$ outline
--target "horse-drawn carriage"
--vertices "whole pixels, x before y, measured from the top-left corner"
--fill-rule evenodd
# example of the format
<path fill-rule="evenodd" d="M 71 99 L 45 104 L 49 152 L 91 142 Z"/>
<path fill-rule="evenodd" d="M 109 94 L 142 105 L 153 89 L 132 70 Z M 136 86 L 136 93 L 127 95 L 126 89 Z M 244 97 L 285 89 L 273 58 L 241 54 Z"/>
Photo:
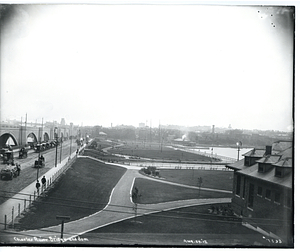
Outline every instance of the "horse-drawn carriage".
<path fill-rule="evenodd" d="M 14 162 L 14 158 L 13 151 L 8 149 L 5 149 L 3 153 L 1 155 L 3 160 L 3 164 L 11 164 L 9 163 L 13 164 Z"/>
<path fill-rule="evenodd" d="M 12 177 L 16 177 L 20 175 L 21 167 L 21 165 L 19 164 L 10 164 L 8 165 L 7 165 L 3 168 L 1 169 L 0 174 L 1 179 L 8 178 L 11 180 L 14 178 Z"/>
<path fill-rule="evenodd" d="M 28 154 L 28 152 L 24 147 L 20 149 L 19 154 L 19 159 L 27 158 Z"/>
<path fill-rule="evenodd" d="M 35 168 L 41 168 L 45 167 L 45 159 L 42 154 L 38 159 L 39 160 L 35 160 L 34 167 Z"/>

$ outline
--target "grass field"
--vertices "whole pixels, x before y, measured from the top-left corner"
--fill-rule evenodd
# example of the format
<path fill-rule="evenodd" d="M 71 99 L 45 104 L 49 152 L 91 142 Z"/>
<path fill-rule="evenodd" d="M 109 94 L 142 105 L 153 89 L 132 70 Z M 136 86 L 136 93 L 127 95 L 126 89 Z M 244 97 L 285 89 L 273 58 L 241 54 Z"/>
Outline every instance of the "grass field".
<path fill-rule="evenodd" d="M 126 161 L 124 157 L 119 157 L 112 154 L 108 154 L 103 152 L 99 152 L 98 150 L 90 149 L 86 149 L 83 155 L 93 157 L 106 162 L 117 162 L 121 163 L 125 161 Z"/>
<path fill-rule="evenodd" d="M 157 145 L 155 145 L 143 147 L 143 145 L 135 145 L 131 144 L 133 145 L 125 145 L 121 147 L 108 150 L 112 153 L 120 154 L 125 155 L 145 158 L 165 160 L 166 161 L 180 161 L 185 162 L 183 161 L 198 162 L 210 162 L 212 158 L 196 154 L 195 154 L 167 147 L 162 147 L 162 148 Z M 213 158 L 213 162 L 217 160 Z"/>
<path fill-rule="evenodd" d="M 158 213 L 127 220 L 104 227 L 85 234 L 81 237 L 88 238 L 88 245 L 142 245 L 169 246 L 176 245 L 183 246 L 196 245 L 201 246 L 198 242 L 207 242 L 203 246 L 230 246 L 237 245 L 246 246 L 256 244 L 264 244 L 261 235 L 242 226 L 239 221 L 208 213 L 208 205 L 192 207 Z M 33 207 L 20 221 L 20 229 L 33 229 L 61 224 L 56 219 L 56 215 L 66 215 L 71 216 L 71 221 L 91 214 L 102 209 L 108 201 L 112 189 L 126 170 L 85 158 L 78 159 L 75 163 L 48 193 L 48 197 L 42 198 L 40 202 L 35 203 Z M 199 190 L 185 188 L 139 178 L 135 184 L 141 194 L 140 203 L 147 203 L 199 197 Z M 181 182 L 189 183 L 190 170 L 180 170 L 175 174 L 168 170 L 164 175 L 176 180 L 182 178 Z M 200 191 L 200 197 L 228 197 L 228 194 Z M 222 181 L 222 174 L 215 176 Z M 78 245 L 87 245 L 87 243 L 83 244 L 79 242 Z M 228 176 L 228 172 L 222 172 Z"/>
<path fill-rule="evenodd" d="M 193 189 L 172 185 L 154 181 L 141 178 L 136 178 L 134 185 L 138 190 L 141 196 L 137 198 L 136 202 L 142 204 L 148 204 L 180 200 L 186 199 L 203 198 L 226 198 L 231 197 L 231 194 L 225 193 L 216 192 Z"/>
<path fill-rule="evenodd" d="M 189 170 L 169 169 L 161 169 L 159 172 L 160 176 L 166 180 L 187 185 L 199 186 L 198 181 L 201 176 L 202 182 L 201 187 L 217 189 L 226 190 L 231 191 L 233 184 L 233 171 L 206 170 L 188 169 Z"/>
<path fill-rule="evenodd" d="M 169 245 L 174 245 L 185 246 L 189 245 L 204 246 L 239 246 L 243 247 L 250 246 L 268 246 L 269 244 L 263 239 L 262 235 L 245 227 L 235 218 L 228 218 L 207 212 L 210 205 L 203 205 L 162 212 L 138 217 L 133 220 L 131 219 L 127 220 L 104 227 L 85 234 L 84 237 L 88 239 L 91 244 L 113 244 L 146 245 L 150 246 L 157 245 L 162 246 Z"/>
<path fill-rule="evenodd" d="M 108 165 L 89 159 L 78 159 L 66 173 L 59 180 L 49 192 L 47 197 L 41 197 L 39 201 L 36 201 L 31 209 L 24 217 L 19 220 L 20 229 L 33 229 L 60 224 L 61 221 L 56 220 L 56 215 L 66 215 L 71 217 L 71 221 L 87 216 L 104 208 L 108 201 L 113 188 L 125 172 L 124 168 Z"/>

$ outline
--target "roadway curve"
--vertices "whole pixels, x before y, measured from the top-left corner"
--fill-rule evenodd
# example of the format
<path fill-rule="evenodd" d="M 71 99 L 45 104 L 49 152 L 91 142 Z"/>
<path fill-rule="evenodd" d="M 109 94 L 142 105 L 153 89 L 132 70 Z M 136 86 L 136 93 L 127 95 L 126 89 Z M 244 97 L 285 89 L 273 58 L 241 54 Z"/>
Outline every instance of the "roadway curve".
<path fill-rule="evenodd" d="M 64 224 L 64 239 L 71 239 L 93 230 L 127 219 L 133 218 L 136 216 L 133 208 L 134 205 L 131 199 L 131 193 L 135 178 L 142 177 L 152 179 L 148 177 L 141 175 L 137 169 L 133 169 L 129 166 L 123 165 L 119 165 L 128 169 L 112 191 L 109 202 L 103 210 L 78 220 L 69 222 Z M 195 199 L 175 201 L 155 204 L 139 204 L 137 214 L 138 216 L 182 207 L 205 204 L 224 203 L 230 203 L 232 198 L 214 198 L 212 199 Z M 18 237 L 26 236 L 31 237 L 38 237 L 46 239 L 60 234 L 61 230 L 61 225 L 54 226 L 35 230 L 23 231 L 18 233 Z M 157 180 L 155 181 L 166 182 L 161 180 Z"/>

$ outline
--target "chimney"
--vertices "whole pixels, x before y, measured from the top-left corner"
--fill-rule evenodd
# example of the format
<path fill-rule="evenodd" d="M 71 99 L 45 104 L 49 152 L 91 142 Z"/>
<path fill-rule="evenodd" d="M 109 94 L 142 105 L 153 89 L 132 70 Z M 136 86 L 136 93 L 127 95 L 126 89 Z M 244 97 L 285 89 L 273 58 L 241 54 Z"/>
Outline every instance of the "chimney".
<path fill-rule="evenodd" d="M 272 153 L 272 146 L 266 146 L 266 150 L 265 155 L 271 155 Z"/>

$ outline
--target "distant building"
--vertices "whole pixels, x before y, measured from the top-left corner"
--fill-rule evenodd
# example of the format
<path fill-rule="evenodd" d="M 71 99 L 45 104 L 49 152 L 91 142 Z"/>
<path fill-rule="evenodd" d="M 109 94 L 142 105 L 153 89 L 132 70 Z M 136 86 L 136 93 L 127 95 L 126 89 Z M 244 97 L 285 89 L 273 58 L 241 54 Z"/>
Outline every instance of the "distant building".
<path fill-rule="evenodd" d="M 139 123 L 139 127 L 142 128 L 146 126 L 145 123 Z"/>
<path fill-rule="evenodd" d="M 243 218 L 243 222 L 266 235 L 280 239 L 289 244 L 293 244 L 293 175 L 294 171 L 293 160 L 293 147 L 291 141 L 278 141 L 269 146 L 266 146 L 266 149 L 254 149 L 244 154 L 244 159 L 243 159 L 225 167 L 234 170 L 233 194 L 232 199 L 232 207 L 235 213 Z"/>

